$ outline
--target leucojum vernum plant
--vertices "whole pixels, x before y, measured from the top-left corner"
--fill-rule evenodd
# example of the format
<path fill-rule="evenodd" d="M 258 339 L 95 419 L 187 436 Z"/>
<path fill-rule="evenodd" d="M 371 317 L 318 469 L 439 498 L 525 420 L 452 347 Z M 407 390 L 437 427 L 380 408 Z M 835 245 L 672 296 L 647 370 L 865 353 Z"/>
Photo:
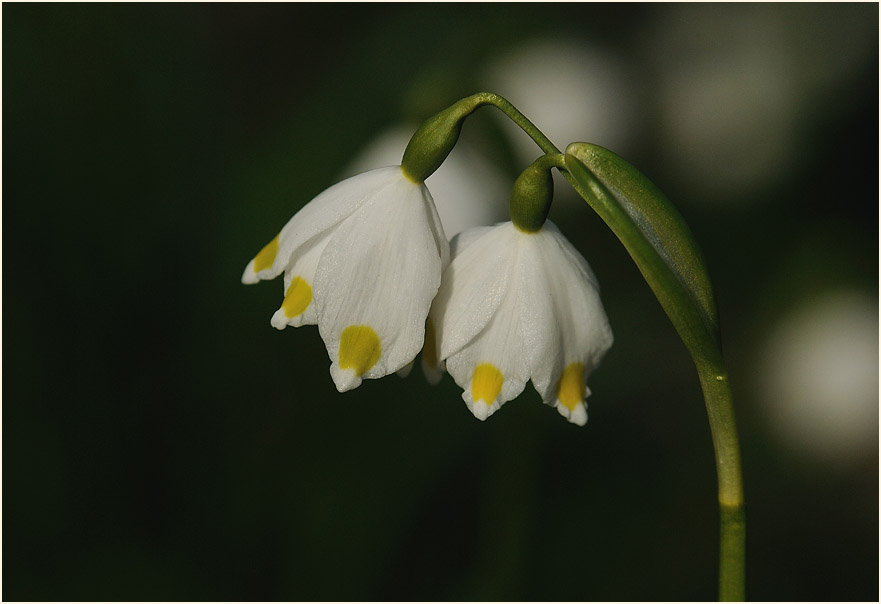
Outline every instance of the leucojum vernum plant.
<path fill-rule="evenodd" d="M 479 93 L 460 100 L 423 123 L 410 140 L 399 166 L 379 168 L 337 183 L 306 204 L 248 264 L 241 280 L 247 284 L 284 275 L 284 299 L 270 321 L 277 329 L 316 323 L 329 355 L 331 376 L 340 393 L 358 387 L 364 379 L 409 372 L 418 353 L 428 382 L 437 383 L 445 370 L 455 381 L 470 412 L 483 421 L 522 392 L 529 379 L 544 401 L 575 425 L 586 423 L 587 378 L 613 343 L 612 333 L 599 297 L 598 283 L 587 262 L 547 218 L 553 195 L 552 169 L 558 170 L 624 245 L 679 333 L 695 363 L 706 404 L 715 451 L 721 524 L 719 598 L 728 601 L 744 600 L 745 522 L 739 448 L 728 376 L 721 351 L 717 311 L 713 291 L 699 247 L 679 213 L 659 189 L 621 157 L 597 145 L 575 141 L 562 152 L 507 100 L 493 93 Z M 467 229 L 448 242 L 425 180 L 440 166 L 455 145 L 465 119 L 484 104 L 498 108 L 536 142 L 542 153 L 513 183 L 509 222 Z"/>

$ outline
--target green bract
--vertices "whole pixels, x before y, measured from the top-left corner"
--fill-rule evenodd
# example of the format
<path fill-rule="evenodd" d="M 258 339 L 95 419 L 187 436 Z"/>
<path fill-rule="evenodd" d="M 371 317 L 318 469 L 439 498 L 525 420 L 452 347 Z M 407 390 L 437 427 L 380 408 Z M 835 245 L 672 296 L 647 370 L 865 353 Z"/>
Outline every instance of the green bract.
<path fill-rule="evenodd" d="M 648 178 L 618 155 L 600 146 L 582 142 L 570 144 L 566 150 L 568 172 L 588 194 L 585 199 L 616 234 L 631 254 L 679 331 L 696 331 L 704 330 L 705 334 L 692 333 L 691 337 L 709 336 L 712 344 L 718 343 L 718 318 L 714 294 L 700 249 L 680 214 L 664 194 Z M 698 322 L 690 315 L 692 311 L 700 317 Z"/>

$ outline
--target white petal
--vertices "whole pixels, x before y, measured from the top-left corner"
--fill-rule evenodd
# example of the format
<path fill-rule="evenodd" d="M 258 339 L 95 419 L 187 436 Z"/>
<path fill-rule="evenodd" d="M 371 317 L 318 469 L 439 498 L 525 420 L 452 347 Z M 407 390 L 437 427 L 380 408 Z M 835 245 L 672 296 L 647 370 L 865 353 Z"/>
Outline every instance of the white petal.
<path fill-rule="evenodd" d="M 560 414 L 571 422 L 579 426 L 584 426 L 587 422 L 588 417 L 586 407 L 586 403 L 582 402 L 577 404 L 573 410 L 571 410 L 563 404 L 555 405 Z"/>
<path fill-rule="evenodd" d="M 426 202 L 426 206 L 429 216 L 428 224 L 433 237 L 436 249 L 441 261 L 441 271 L 445 270 L 449 263 L 451 255 L 450 252 L 450 245 L 446 235 L 433 198 L 428 188 L 423 183 L 421 190 Z"/>
<path fill-rule="evenodd" d="M 354 326 L 367 326 L 378 340 L 379 356 L 363 367 L 359 379 L 381 377 L 397 370 L 413 360 L 423 343 L 425 321 L 431 301 L 439 286 L 443 258 L 449 254 L 446 240 L 438 241 L 436 233 L 443 234 L 426 187 L 411 182 L 398 171 L 399 177 L 337 227 L 322 255 L 315 274 L 314 295 L 319 329 L 335 368 L 331 370 L 338 387 L 351 385 L 340 372 L 340 346 L 344 330 Z"/>
<path fill-rule="evenodd" d="M 361 385 L 362 381 L 361 377 L 352 368 L 342 369 L 335 363 L 331 364 L 330 371 L 332 378 L 339 392 L 345 392 L 354 389 Z"/>
<path fill-rule="evenodd" d="M 283 329 L 288 325 L 296 327 L 307 325 L 317 324 L 317 315 L 314 302 L 314 278 L 320 258 L 331 237 L 333 229 L 318 237 L 314 238 L 295 251 L 288 267 L 285 271 L 284 284 L 285 299 L 282 305 L 275 313 L 272 318 L 271 323 L 276 329 Z M 294 290 L 290 290 L 293 280 L 297 280 Z"/>
<path fill-rule="evenodd" d="M 588 264 L 552 223 L 547 222 L 536 240 L 541 248 L 538 256 L 541 260 L 544 279 L 543 289 L 551 293 L 555 326 L 551 328 L 556 342 L 556 356 L 548 352 L 534 355 L 530 361 L 533 383 L 545 402 L 557 407 L 561 378 L 566 370 L 571 367 L 568 402 L 571 406 L 577 363 L 581 366 L 580 381 L 584 381 L 596 367 L 613 343 L 613 336 L 599 296 L 599 290 L 594 276 Z"/>
<path fill-rule="evenodd" d="M 516 253 L 517 237 L 521 235 L 509 222 L 497 226 L 466 231 L 459 235 L 453 244 L 456 254 L 447 269 L 432 308 L 432 320 L 436 328 L 441 361 L 461 349 L 483 330 L 497 310 L 508 288 L 508 281 L 512 273 L 512 254 Z"/>
<path fill-rule="evenodd" d="M 260 278 L 256 275 L 255 266 L 256 257 L 255 259 L 251 259 L 244 270 L 240 281 L 244 284 L 253 284 L 259 282 Z"/>
<path fill-rule="evenodd" d="M 276 277 L 287 268 L 292 256 L 299 247 L 338 224 L 371 199 L 381 194 L 385 188 L 398 181 L 402 174 L 399 166 L 391 166 L 363 173 L 338 183 L 327 189 L 308 203 L 287 222 L 278 235 L 277 250 L 273 257 L 271 266 L 255 272 L 255 260 L 250 261 L 242 277 L 243 283 L 253 283 L 259 280 L 272 279 Z"/>
<path fill-rule="evenodd" d="M 460 254 L 473 243 L 485 234 L 504 223 L 493 226 L 480 226 L 468 229 L 457 234 L 450 242 L 450 255 L 454 258 Z"/>
<path fill-rule="evenodd" d="M 489 275 L 477 265 L 466 264 L 485 278 L 502 273 L 505 278 L 496 280 L 499 304 L 489 312 L 490 318 L 470 340 L 446 358 L 446 368 L 463 390 L 463 398 L 474 415 L 484 420 L 502 405 L 520 394 L 529 378 L 528 349 L 524 346 L 522 305 L 527 285 L 524 281 L 522 267 L 524 250 L 529 252 L 528 236 L 504 224 L 484 233 L 482 237 L 472 242 L 453 261 L 452 268 L 459 259 L 491 249 L 506 251 L 504 262 L 493 275 Z M 449 314 L 444 317 L 444 338 L 447 343 L 462 334 L 455 333 L 468 320 L 456 322 Z M 459 310 L 457 296 L 470 293 L 460 288 L 451 295 L 452 304 L 445 307 L 448 312 L 452 309 Z M 470 292 L 474 307 L 480 304 L 479 292 Z M 463 283 L 472 284 L 469 280 L 463 279 Z M 476 308 L 478 313 L 487 309 Z"/>
<path fill-rule="evenodd" d="M 524 352 L 528 359 L 531 378 L 536 389 L 542 396 L 551 383 L 555 385 L 563 368 L 564 350 L 562 332 L 567 328 L 566 321 L 568 317 L 562 316 L 557 307 L 557 293 L 550 285 L 547 277 L 546 258 L 541 257 L 547 247 L 547 231 L 543 229 L 537 233 L 529 235 L 523 242 L 524 248 L 519 269 L 523 285 L 520 297 L 520 325 L 522 345 Z"/>
<path fill-rule="evenodd" d="M 553 262 L 551 249 L 542 254 L 550 281 L 549 285 L 555 289 L 555 301 L 559 303 L 558 310 L 563 316 L 569 318 L 568 327 L 562 331 L 565 349 L 568 356 L 570 350 L 579 351 L 581 360 L 585 363 L 588 375 L 598 365 L 613 343 L 614 338 L 600 298 L 599 286 L 587 262 L 553 224 L 545 223 L 551 227 L 548 232 L 568 262 Z"/>
<path fill-rule="evenodd" d="M 504 403 L 517 397 L 523 390 L 529 378 L 528 359 L 520 338 L 519 309 L 518 291 L 513 287 L 484 331 L 470 343 L 446 360 L 446 369 L 463 390 L 462 397 L 469 409 L 479 419 L 484 419 L 500 408 Z"/>
<path fill-rule="evenodd" d="M 430 317 L 426 325 L 426 336 L 421 363 L 424 375 L 430 384 L 435 385 L 439 383 L 445 371 L 445 361 L 441 359 L 439 333 Z M 468 245 L 494 227 L 476 227 L 455 236 L 449 244 L 449 253 L 451 257 L 458 255 Z M 445 295 L 438 294 L 433 301 L 431 315 L 436 316 L 436 321 L 441 323 L 446 309 L 446 303 L 452 290 L 450 286 L 454 274 L 445 270 L 441 283 L 449 283 Z M 425 348 L 431 346 L 431 351 Z"/>

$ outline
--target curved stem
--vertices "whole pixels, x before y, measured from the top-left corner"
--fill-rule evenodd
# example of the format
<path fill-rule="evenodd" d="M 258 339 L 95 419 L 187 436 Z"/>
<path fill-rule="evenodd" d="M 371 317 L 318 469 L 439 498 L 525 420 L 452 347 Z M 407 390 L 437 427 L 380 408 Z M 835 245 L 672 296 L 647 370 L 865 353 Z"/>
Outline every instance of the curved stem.
<path fill-rule="evenodd" d="M 481 92 L 462 99 L 423 122 L 411 138 L 402 157 L 401 166 L 406 176 L 414 182 L 421 183 L 437 170 L 451 151 L 458 139 L 464 121 L 478 108 L 484 105 L 496 106 L 532 138 L 545 153 L 559 153 L 559 151 L 541 131 L 506 99 L 493 93 Z"/>
<path fill-rule="evenodd" d="M 495 107 L 500 110 L 514 122 L 535 141 L 538 146 L 547 154 L 559 154 L 560 150 L 523 114 L 506 99 L 499 95 L 488 92 L 479 92 L 468 98 L 474 103 L 475 108 L 485 105 L 490 105 Z"/>
<path fill-rule="evenodd" d="M 688 295 L 670 272 L 654 269 L 663 263 L 655 249 L 640 233 L 638 227 L 616 201 L 611 192 L 576 159 L 554 154 L 555 164 L 577 192 L 589 203 L 623 243 L 661 304 L 688 349 L 697 369 L 705 401 L 714 447 L 718 485 L 718 498 L 720 509 L 720 547 L 719 596 L 721 601 L 740 601 L 744 600 L 745 562 L 745 519 L 740 450 L 727 371 L 715 334 L 709 331 L 702 318 L 688 299 Z"/>

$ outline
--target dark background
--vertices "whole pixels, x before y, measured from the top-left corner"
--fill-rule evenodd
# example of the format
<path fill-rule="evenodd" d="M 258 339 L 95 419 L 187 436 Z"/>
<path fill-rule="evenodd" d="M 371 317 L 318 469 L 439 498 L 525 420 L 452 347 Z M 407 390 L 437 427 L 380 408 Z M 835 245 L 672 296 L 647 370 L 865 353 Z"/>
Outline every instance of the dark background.
<path fill-rule="evenodd" d="M 281 299 L 281 284 L 240 285 L 243 266 L 298 208 L 333 182 L 373 136 L 396 124 L 417 122 L 461 97 L 488 87 L 488 66 L 540 40 L 572 40 L 630 74 L 618 92 L 629 102 L 628 135 L 613 147 L 616 123 L 601 116 L 574 135 L 549 133 L 560 148 L 595 127 L 612 128 L 608 144 L 651 177 L 679 207 L 705 252 L 715 283 L 740 426 L 748 507 L 748 596 L 760 600 L 878 600 L 877 306 L 878 302 L 878 8 L 876 4 L 792 5 L 105 5 L 3 4 L 3 598 L 7 600 L 704 600 L 716 597 L 717 515 L 711 441 L 696 375 L 682 343 L 623 249 L 588 207 L 561 200 L 550 216 L 593 264 L 617 342 L 591 380 L 590 422 L 578 429 L 541 404 L 531 387 L 484 424 L 471 417 L 450 377 L 432 389 L 416 369 L 406 380 L 391 376 L 342 395 L 334 389 L 323 344 L 314 328 L 274 331 L 268 321 Z M 789 341 L 788 317 L 843 296 L 861 310 L 806 320 L 835 335 L 843 317 L 864 346 L 848 336 L 838 348 Z M 512 183 L 522 162 L 492 109 L 483 109 L 466 124 L 466 134 Z M 787 386 L 831 382 L 843 375 L 833 394 L 809 409 Z M 533 93 L 578 107 L 589 98 L 535 85 Z M 782 354 L 769 339 L 796 355 L 794 380 L 774 364 Z M 816 352 L 821 371 L 807 371 L 797 355 Z M 537 121 L 541 118 L 507 90 L 495 88 Z M 586 67 L 562 55 L 547 69 Z M 571 81 L 590 86 L 595 75 L 587 71 Z M 793 437 L 791 416 L 806 422 Z"/>

